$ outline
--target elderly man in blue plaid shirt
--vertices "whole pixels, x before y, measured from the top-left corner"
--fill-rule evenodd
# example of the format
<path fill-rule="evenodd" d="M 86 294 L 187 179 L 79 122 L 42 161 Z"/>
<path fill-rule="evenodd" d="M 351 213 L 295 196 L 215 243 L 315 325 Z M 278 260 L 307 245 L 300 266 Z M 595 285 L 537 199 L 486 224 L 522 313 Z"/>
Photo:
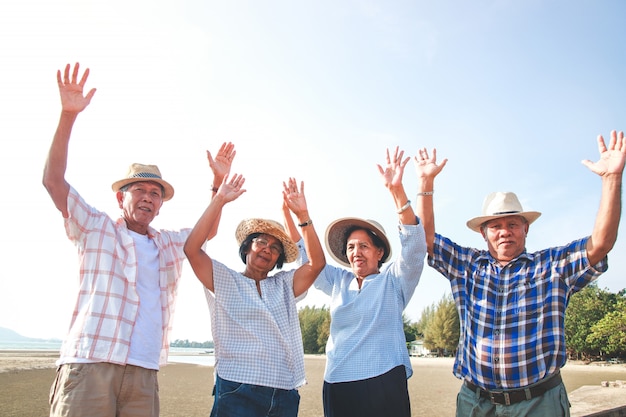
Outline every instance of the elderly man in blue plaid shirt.
<path fill-rule="evenodd" d="M 437 163 L 435 149 L 430 156 L 426 149 L 419 150 L 415 159 L 418 176 L 417 212 L 424 225 L 430 265 L 450 280 L 452 292 L 460 318 L 460 338 L 453 373 L 464 381 L 457 398 L 456 416 L 569 416 L 569 402 L 559 371 L 566 361 L 564 323 L 566 307 L 571 296 L 596 279 L 608 268 L 607 255 L 616 241 L 621 212 L 622 176 L 626 159 L 626 142 L 623 132 L 612 131 L 608 147 L 602 136 L 597 136 L 600 158 L 596 163 L 586 160 L 582 163 L 601 178 L 602 189 L 599 209 L 591 235 L 562 246 L 529 253 L 524 249 L 530 224 L 540 216 L 540 212 L 524 211 L 516 195 L 509 192 L 495 192 L 486 197 L 481 215 L 468 221 L 466 226 L 482 235 L 487 243 L 486 251 L 461 246 L 435 232 L 433 209 L 433 182 L 448 160 Z"/>

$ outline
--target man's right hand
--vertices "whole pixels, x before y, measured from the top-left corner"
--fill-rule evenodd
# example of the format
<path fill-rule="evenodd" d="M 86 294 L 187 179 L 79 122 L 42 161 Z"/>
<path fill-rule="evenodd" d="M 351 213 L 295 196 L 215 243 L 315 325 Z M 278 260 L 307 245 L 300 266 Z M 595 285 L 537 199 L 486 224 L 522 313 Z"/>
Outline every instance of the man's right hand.
<path fill-rule="evenodd" d="M 95 87 L 91 89 L 86 96 L 83 96 L 83 90 L 89 74 L 89 69 L 85 70 L 79 82 L 77 82 L 79 69 L 79 63 L 76 63 L 70 79 L 70 64 L 66 65 L 63 78 L 62 78 L 60 70 L 57 71 L 57 79 L 62 105 L 63 112 L 74 113 L 79 113 L 85 109 L 89 104 L 96 91 Z"/>

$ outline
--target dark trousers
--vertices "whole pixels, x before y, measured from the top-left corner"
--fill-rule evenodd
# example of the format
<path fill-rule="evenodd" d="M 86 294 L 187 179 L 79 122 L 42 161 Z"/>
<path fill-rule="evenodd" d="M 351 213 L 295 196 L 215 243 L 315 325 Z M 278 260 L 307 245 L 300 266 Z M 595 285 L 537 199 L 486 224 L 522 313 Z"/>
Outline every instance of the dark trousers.
<path fill-rule="evenodd" d="M 384 416 L 407 417 L 411 415 L 405 367 L 401 365 L 379 376 L 363 380 L 338 383 L 329 383 L 325 381 L 323 387 L 323 404 L 325 417 L 379 417 Z"/>

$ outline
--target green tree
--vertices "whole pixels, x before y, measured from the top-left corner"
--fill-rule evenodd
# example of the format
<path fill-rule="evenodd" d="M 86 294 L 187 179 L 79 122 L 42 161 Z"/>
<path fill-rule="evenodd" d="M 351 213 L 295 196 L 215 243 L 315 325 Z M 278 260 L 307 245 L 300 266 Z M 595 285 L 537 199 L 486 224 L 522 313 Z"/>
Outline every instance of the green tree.
<path fill-rule="evenodd" d="M 444 352 L 452 353 L 456 351 L 458 345 L 460 334 L 460 324 L 458 315 L 454 301 L 451 295 L 444 295 L 437 305 L 424 331 L 424 346 L 433 351 L 437 351 L 440 356 Z"/>
<path fill-rule="evenodd" d="M 416 329 L 416 333 L 418 337 L 424 339 L 427 329 L 433 318 L 436 310 L 436 303 L 434 303 L 429 306 L 425 307 L 422 311 L 421 316 L 419 321 L 414 325 Z"/>
<path fill-rule="evenodd" d="M 321 308 L 306 306 L 300 309 L 298 313 L 302 336 L 304 353 L 313 354 L 323 353 L 325 350 L 325 345 L 328 338 L 330 323 L 330 314 L 329 309 L 324 306 Z"/>
<path fill-rule="evenodd" d="M 587 338 L 588 343 L 594 348 L 608 355 L 613 355 L 620 356 L 626 354 L 626 300 L 622 299 L 615 304 L 613 311 L 608 312 L 606 315 L 591 327 L 591 332 Z"/>
<path fill-rule="evenodd" d="M 416 327 L 404 313 L 403 312 L 402 318 L 403 322 L 403 326 L 405 337 L 406 342 L 408 343 L 413 341 L 416 340 L 418 334 L 417 333 L 417 329 Z"/>
<path fill-rule="evenodd" d="M 611 293 L 605 290 L 599 289 L 596 284 L 590 284 L 571 297 L 567 310 L 565 320 L 565 331 L 566 345 L 569 356 L 576 359 L 588 360 L 601 354 L 602 347 L 599 343 L 598 339 L 589 339 L 593 326 L 614 309 L 617 295 Z M 594 343 L 590 343 L 590 340 L 594 340 Z"/>
<path fill-rule="evenodd" d="M 330 333 L 330 327 L 331 321 L 330 312 L 327 310 L 324 316 L 325 316 L 318 330 L 318 337 L 317 341 L 318 349 L 318 353 L 325 353 L 325 349 Z"/>

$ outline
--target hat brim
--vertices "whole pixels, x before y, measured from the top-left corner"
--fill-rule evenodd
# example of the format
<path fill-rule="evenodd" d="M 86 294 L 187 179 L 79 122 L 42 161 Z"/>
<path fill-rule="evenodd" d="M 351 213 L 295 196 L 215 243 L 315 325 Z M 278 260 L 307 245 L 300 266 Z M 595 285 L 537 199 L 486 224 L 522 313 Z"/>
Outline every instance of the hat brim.
<path fill-rule="evenodd" d="M 481 216 L 471 219 L 466 223 L 467 227 L 476 232 L 480 233 L 482 231 L 480 229 L 483 224 L 491 220 L 499 218 L 514 216 L 519 216 L 524 217 L 530 225 L 541 216 L 541 212 L 531 211 L 526 212 L 515 212 L 504 214 L 493 215 L 487 216 Z"/>
<path fill-rule="evenodd" d="M 347 267 L 351 267 L 348 259 L 344 252 L 346 244 L 345 238 L 345 234 L 348 229 L 354 226 L 361 227 L 371 231 L 381 239 L 386 247 L 385 251 L 387 255 L 382 261 L 383 263 L 389 260 L 391 256 L 391 245 L 383 228 L 372 221 L 351 217 L 337 219 L 327 227 L 325 235 L 325 241 L 326 247 L 332 258 L 338 263 Z"/>
<path fill-rule="evenodd" d="M 285 232 L 282 226 L 277 222 L 269 219 L 251 218 L 242 220 L 237 227 L 235 234 L 236 239 L 239 246 L 243 243 L 248 236 L 255 233 L 267 234 L 279 240 L 282 244 L 285 256 L 285 261 L 289 263 L 293 262 L 297 259 L 299 252 L 297 245 L 293 241 Z"/>
<path fill-rule="evenodd" d="M 138 182 L 152 182 L 157 183 L 162 186 L 164 191 L 162 197 L 163 201 L 168 201 L 173 197 L 174 193 L 174 188 L 167 182 L 159 178 L 127 178 L 122 180 L 117 181 L 112 184 L 112 190 L 115 192 L 120 191 L 121 188 L 127 185 Z"/>

